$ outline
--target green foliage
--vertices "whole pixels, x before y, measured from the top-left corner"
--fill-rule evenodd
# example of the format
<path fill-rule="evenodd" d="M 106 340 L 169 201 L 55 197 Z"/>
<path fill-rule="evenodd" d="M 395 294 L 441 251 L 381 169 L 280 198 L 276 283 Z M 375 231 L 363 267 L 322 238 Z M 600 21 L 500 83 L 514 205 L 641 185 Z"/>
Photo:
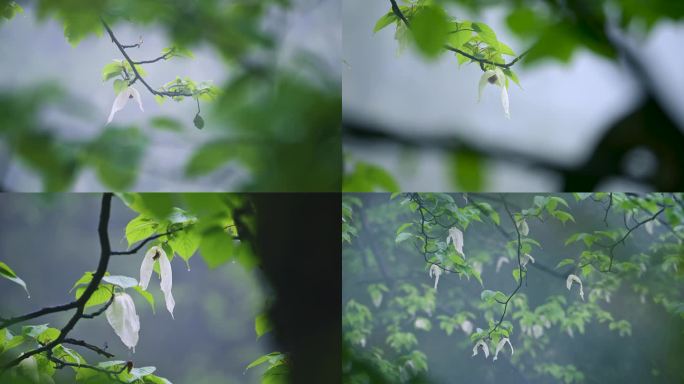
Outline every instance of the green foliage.
<path fill-rule="evenodd" d="M 511 356 L 507 348 L 500 351 L 528 380 L 581 383 L 590 375 L 600 381 L 615 381 L 635 371 L 628 368 L 606 372 L 592 349 L 616 351 L 625 343 L 643 342 L 658 350 L 658 359 L 677 359 L 678 355 L 656 339 L 680 333 L 684 297 L 682 289 L 684 261 L 681 243 L 683 211 L 680 194 L 647 194 L 597 193 L 570 199 L 568 195 L 509 194 L 503 195 L 421 193 L 377 196 L 349 195 L 356 203 L 352 206 L 346 200 L 341 213 L 363 241 L 348 240 L 343 243 L 343 339 L 348 350 L 343 363 L 344 381 L 405 382 L 421 380 L 430 362 L 439 368 L 448 364 L 463 373 L 461 380 L 471 382 L 496 382 L 500 379 L 490 363 L 499 341 L 508 337 L 516 352 Z M 482 368 L 471 365 L 473 348 L 479 340 L 488 345 L 491 354 Z M 409 355 L 424 356 L 422 371 L 410 370 L 406 363 Z M 452 227 L 463 233 L 463 252 L 457 251 L 457 242 L 447 241 Z M 653 368 L 677 376 L 681 369 L 656 363 Z M 654 318 L 678 324 L 667 330 L 653 327 Z M 577 281 L 568 291 L 566 277 L 572 273 L 582 282 L 583 298 Z M 645 351 L 634 358 L 645 359 L 654 357 Z M 481 284 L 469 282 L 461 277 L 476 277 Z M 574 345 L 586 351 L 578 358 Z M 441 271 L 436 283 L 435 268 Z M 481 350 L 478 359 L 485 359 Z"/>
<path fill-rule="evenodd" d="M 267 368 L 263 373 L 261 383 L 264 384 L 283 384 L 288 382 L 289 368 L 285 354 L 278 352 L 273 352 L 262 356 L 251 362 L 246 368 L 246 370 L 254 368 L 261 365 L 266 364 Z"/>
<path fill-rule="evenodd" d="M 30 297 L 26 283 L 20 278 L 16 274 L 6 263 L 0 261 L 0 276 L 13 282 L 23 287 L 29 297 Z"/>
<path fill-rule="evenodd" d="M 380 191 L 400 191 L 398 183 L 389 173 L 379 166 L 359 161 L 354 161 L 351 166 L 352 170 L 344 174 L 343 192 L 355 191 L 359 192 L 363 191 L 367 192 Z"/>

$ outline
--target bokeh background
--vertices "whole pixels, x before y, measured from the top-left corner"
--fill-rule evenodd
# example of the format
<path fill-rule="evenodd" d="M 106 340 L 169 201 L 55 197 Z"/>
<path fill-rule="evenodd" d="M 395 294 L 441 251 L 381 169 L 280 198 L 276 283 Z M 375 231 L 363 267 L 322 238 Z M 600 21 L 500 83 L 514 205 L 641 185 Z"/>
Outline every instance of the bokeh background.
<path fill-rule="evenodd" d="M 257 339 L 254 328 L 254 318 L 264 310 L 272 295 L 257 270 L 248 271 L 239 264 L 229 263 L 209 271 L 202 258 L 192 257 L 189 272 L 181 258 L 172 260 L 174 286 L 173 291 L 176 302 L 173 320 L 165 308 L 162 294 L 154 276 L 148 290 L 156 297 L 156 315 L 142 297 L 132 292 L 141 324 L 140 339 L 133 354 L 121 342 L 103 315 L 92 320 L 82 319 L 70 335 L 101 347 L 107 345 L 107 350 L 116 355 L 115 359 L 135 361 L 136 366 L 157 366 L 156 374 L 178 384 L 259 383 L 262 367 L 245 371 L 245 367 L 257 357 L 276 350 L 270 333 Z M 29 300 L 22 288 L 5 279 L 0 280 L 0 313 L 5 317 L 31 312 L 43 307 L 66 303 L 73 300 L 72 284 L 86 272 L 96 269 L 99 252 L 97 229 L 100 195 L 90 194 L 0 194 L 0 259 L 8 264 L 27 283 L 31 296 Z M 125 225 L 137 215 L 118 199 L 113 198 L 109 232 L 113 250 L 124 250 L 127 244 L 124 237 Z M 130 256 L 112 256 L 108 272 L 138 278 L 143 253 Z M 21 325 L 49 323 L 52 327 L 61 328 L 72 312 L 66 312 L 43 317 Z M 91 364 L 102 361 L 102 357 L 76 347 Z M 64 369 L 54 377 L 74 377 L 71 369 Z"/>
<path fill-rule="evenodd" d="M 225 92 L 230 92 L 228 82 L 243 74 L 238 62 L 253 67 L 248 80 L 276 82 L 283 78 L 302 87 L 314 87 L 315 91 L 289 87 L 289 105 L 262 106 L 270 121 L 255 123 L 259 127 L 251 131 L 248 126 L 256 117 L 227 116 L 231 106 L 245 103 L 244 114 L 251 113 L 245 95 L 239 92 L 225 102 L 201 102 L 205 126 L 201 131 L 192 126 L 198 105 L 190 98 L 177 103 L 167 99 L 161 107 L 139 82 L 135 85 L 141 93 L 145 113 L 132 103 L 117 114 L 110 126 L 136 126 L 146 138 L 146 148 L 139 165 L 127 168 L 137 176 L 129 186 L 104 185 L 92 167 L 83 167 L 67 190 L 90 192 L 114 189 L 149 191 L 220 191 L 245 189 L 245 183 L 259 184 L 255 179 L 274 177 L 265 175 L 267 171 L 250 168 L 256 160 L 234 161 L 249 157 L 238 144 L 213 148 L 204 163 L 216 164 L 210 171 L 187 178 L 186 166 L 200 147 L 213 143 L 225 143 L 226 138 L 245 137 L 274 143 L 258 147 L 256 151 L 268 167 L 278 162 L 268 158 L 278 156 L 277 142 L 286 138 L 287 145 L 294 146 L 292 142 L 315 142 L 339 131 L 339 101 L 331 112 L 326 97 L 339 100 L 340 57 L 341 35 L 339 2 L 334 0 L 264 1 L 265 11 L 253 19 L 241 16 L 228 2 L 218 1 L 193 4 L 164 2 L 122 5 L 115 2 L 102 2 L 97 5 L 84 1 L 84 9 L 102 7 L 115 14 L 125 8 L 136 12 L 128 19 L 109 23 L 122 44 L 135 44 L 141 37 L 145 40 L 141 47 L 127 50 L 133 60 L 146 60 L 158 57 L 162 49 L 174 45 L 174 38 L 189 39 L 194 58 L 178 58 L 145 65 L 148 83 L 155 89 L 179 76 L 199 81 L 211 81 Z M 103 83 L 101 72 L 103 66 L 123 57 L 105 33 L 100 38 L 92 33 L 73 47 L 64 36 L 64 25 L 51 15 L 38 20 L 38 1 L 17 1 L 25 10 L 0 24 L 0 93 L 5 103 L 41 85 L 52 84 L 62 88 L 66 106 L 59 107 L 45 102 L 35 111 L 25 112 L 5 105 L 3 125 L 15 124 L 21 113 L 32 113 L 46 128 L 47 132 L 59 141 L 80 142 L 92 140 L 103 132 L 115 95 L 110 81 Z M 41 179 L 41 173 L 15 153 L 11 139 L 0 140 L 0 186 L 8 191 L 38 191 L 46 189 Z M 212 31 L 219 34 L 240 33 L 234 43 L 237 53 L 219 47 L 208 26 L 196 25 L 186 32 L 172 25 L 174 16 L 181 20 L 222 18 L 224 30 Z M 314 138 L 301 121 L 300 111 L 319 101 L 320 119 L 306 122 L 319 125 Z M 338 152 L 326 151 L 333 159 L 319 163 L 335 167 L 325 169 L 328 173 L 339 166 Z M 158 18 L 140 24 L 141 14 L 159 7 Z M 153 119 L 160 116 L 176 121 L 170 128 L 153 125 Z M 307 189 L 293 179 L 287 188 L 282 184 L 270 189 Z M 77 6 L 79 2 L 54 2 L 55 9 Z M 301 150 L 290 153 L 291 162 L 309 153 Z M 321 180 L 319 185 L 310 189 L 331 189 L 330 182 Z M 88 10 L 82 13 L 84 22 L 98 17 Z M 61 171 L 40 164 L 39 169 L 47 168 L 48 174 Z M 262 36 L 248 35 L 253 28 L 262 31 Z M 312 101 L 305 92 L 320 92 Z M 303 66 L 302 55 L 307 55 L 309 66 Z M 48 2 L 41 2 L 40 8 L 49 8 Z M 282 174 L 288 173 L 282 162 Z M 169 36 L 169 29 L 177 36 Z"/>
<path fill-rule="evenodd" d="M 644 98 L 644 93 L 633 74 L 621 59 L 607 59 L 579 46 L 567 63 L 545 60 L 526 67 L 524 61 L 514 66 L 523 87 L 511 83 L 509 90 L 511 120 L 506 120 L 502 110 L 498 88 L 487 86 L 481 102 L 477 103 L 478 82 L 483 71 L 475 64 L 459 66 L 453 54 L 445 52 L 435 61 L 427 60 L 414 49 L 407 49 L 400 54 L 392 25 L 374 34 L 373 28 L 377 20 L 391 9 L 389 0 L 379 1 L 348 0 L 343 3 L 343 116 L 346 125 L 360 126 L 406 138 L 405 142 L 384 139 L 376 140 L 347 132 L 344 139 L 346 155 L 350 155 L 349 164 L 359 160 L 378 165 L 390 172 L 397 180 L 401 190 L 468 190 L 467 186 L 455 185 L 450 154 L 439 146 L 453 142 L 480 149 L 495 158 L 485 161 L 481 191 L 552 191 L 564 188 L 560 176 L 552 169 L 531 166 L 536 161 L 566 167 L 578 165 L 590 156 L 594 147 L 614 121 L 637 107 Z M 684 83 L 684 73 L 680 70 L 682 58 L 680 47 L 684 39 L 684 24 L 675 20 L 682 15 L 681 3 L 655 1 L 637 10 L 644 19 L 656 19 L 653 28 L 644 34 L 638 20 L 621 32 L 647 69 L 657 89 L 657 97 L 680 128 L 684 127 L 684 97 L 680 91 Z M 506 20 L 512 8 L 556 3 L 533 1 L 513 2 L 501 1 L 475 2 L 465 1 L 443 1 L 450 15 L 459 19 L 485 22 L 495 30 L 500 41 L 507 43 L 519 54 L 532 45 L 534 39 L 522 39 L 510 31 Z M 634 150 L 620 164 L 628 175 L 640 175 L 652 171 L 660 165 L 651 150 Z M 617 176 L 603 181 L 596 189 L 648 189 L 654 187 Z M 590 2 L 600 9 L 639 8 L 636 3 L 624 1 Z M 661 13 L 668 6 L 672 12 Z"/>

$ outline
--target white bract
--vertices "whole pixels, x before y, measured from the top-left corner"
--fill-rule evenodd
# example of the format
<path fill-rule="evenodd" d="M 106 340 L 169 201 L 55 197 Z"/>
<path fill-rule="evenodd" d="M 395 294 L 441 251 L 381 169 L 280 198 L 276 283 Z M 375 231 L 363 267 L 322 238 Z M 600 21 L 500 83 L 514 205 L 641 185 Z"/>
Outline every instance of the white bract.
<path fill-rule="evenodd" d="M 429 320 L 421 317 L 415 320 L 414 324 L 415 328 L 420 329 L 425 331 L 429 331 L 431 327 Z"/>
<path fill-rule="evenodd" d="M 460 325 L 461 330 L 465 333 L 469 335 L 472 333 L 473 329 L 473 323 L 468 320 L 464 320 Z"/>
<path fill-rule="evenodd" d="M 521 265 L 524 269 L 529 262 L 535 263 L 535 259 L 530 255 L 528 254 L 524 254 L 521 258 Z"/>
<path fill-rule="evenodd" d="M 437 264 L 432 264 L 429 271 L 429 277 L 433 277 L 434 275 L 435 280 L 434 284 L 434 288 L 435 292 L 437 290 L 439 278 L 443 271 L 442 270 Z"/>
<path fill-rule="evenodd" d="M 132 87 L 128 87 L 122 90 L 116 97 L 112 106 L 110 114 L 107 121 L 107 125 L 111 122 L 115 114 L 116 113 L 121 110 L 125 107 L 129 99 L 133 99 L 136 100 L 141 111 L 145 112 L 144 111 L 142 104 L 140 93 L 136 89 Z"/>
<path fill-rule="evenodd" d="M 160 286 L 163 293 L 164 293 L 166 306 L 173 319 L 173 310 L 175 306 L 175 301 L 172 294 L 172 270 L 169 259 L 163 249 L 158 246 L 153 246 L 146 253 L 141 265 L 140 274 L 140 285 L 144 291 L 147 289 L 153 270 L 155 261 L 159 261 L 160 276 L 161 278 Z"/>
<path fill-rule="evenodd" d="M 496 269 L 497 274 L 500 270 L 503 264 L 507 264 L 511 262 L 510 261 L 508 258 L 502 256 L 497 260 Z"/>
<path fill-rule="evenodd" d="M 583 301 L 584 299 L 584 295 L 582 282 L 579 277 L 573 274 L 569 274 L 566 280 L 566 286 L 568 290 L 571 290 L 573 283 L 574 282 L 578 283 L 580 288 L 579 287 L 579 292 L 582 299 Z"/>
<path fill-rule="evenodd" d="M 453 243 L 454 246 L 458 253 L 465 257 L 463 250 L 464 243 L 463 234 L 461 230 L 460 231 L 457 227 L 453 227 L 449 229 L 447 238 L 446 243 L 448 248 L 449 242 Z"/>
<path fill-rule="evenodd" d="M 482 340 L 479 340 L 475 345 L 473 348 L 473 353 L 472 357 L 476 356 L 480 350 L 477 348 L 481 347 L 485 355 L 485 358 L 488 358 L 489 354 L 489 348 L 487 344 Z"/>
<path fill-rule="evenodd" d="M 497 345 L 494 356 L 493 361 L 496 361 L 498 358 L 498 354 L 504 347 L 507 342 L 511 350 L 511 355 L 515 354 L 514 353 L 514 350 L 511 343 L 509 339 L 505 337 L 501 339 Z"/>
<path fill-rule="evenodd" d="M 135 309 L 134 303 L 131 297 L 125 293 L 116 293 L 113 301 L 106 311 L 107 320 L 126 347 L 135 351 L 135 347 L 138 341 L 138 336 L 140 328 L 140 321 Z"/>
<path fill-rule="evenodd" d="M 479 89 L 478 102 L 480 101 L 483 91 L 487 83 L 495 85 L 501 87 L 501 100 L 504 111 L 506 118 L 510 119 L 509 102 L 506 83 L 506 79 L 505 75 L 501 69 L 497 67 L 493 70 L 489 70 L 484 73 L 481 78 L 479 84 Z"/>

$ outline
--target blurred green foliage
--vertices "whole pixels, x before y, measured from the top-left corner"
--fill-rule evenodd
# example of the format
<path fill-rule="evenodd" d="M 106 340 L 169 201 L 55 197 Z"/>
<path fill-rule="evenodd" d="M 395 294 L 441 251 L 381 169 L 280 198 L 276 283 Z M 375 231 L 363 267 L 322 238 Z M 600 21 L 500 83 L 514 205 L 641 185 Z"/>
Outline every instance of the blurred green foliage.
<path fill-rule="evenodd" d="M 187 162 L 186 175 L 190 178 L 216 171 L 229 163 L 238 164 L 249 171 L 248 181 L 238 189 L 261 191 L 339 191 L 341 187 L 341 150 L 340 146 L 341 94 L 340 79 L 318 58 L 307 52 L 298 52 L 300 60 L 284 63 L 278 58 L 283 30 L 267 24 L 275 12 L 291 10 L 290 2 L 282 0 L 233 2 L 214 0 L 192 2 L 184 1 L 44 0 L 33 3 L 38 20 L 55 19 L 62 23 L 66 39 L 75 46 L 86 36 L 104 36 L 101 18 L 114 28 L 118 23 L 158 26 L 166 33 L 175 52 L 187 55 L 190 48 L 206 43 L 218 52 L 231 76 L 211 94 L 221 93 L 220 99 L 192 119 L 196 127 L 216 134 L 209 143 L 197 149 Z M 69 96 L 46 87 L 32 90 L 5 90 L 0 101 L 3 128 L 0 134 L 14 157 L 41 176 L 44 190 L 68 190 L 81 169 L 94 166 L 100 179 L 107 188 L 124 191 L 135 183 L 139 166 L 149 142 L 133 127 L 119 133 L 123 138 L 107 132 L 91 147 L 98 152 L 85 156 L 71 142 L 51 133 L 50 125 L 39 116 L 42 108 Z M 178 124 L 163 116 L 153 118 L 152 126 L 176 132 Z M 2 6 L 7 17 L 12 16 L 13 3 L 4 1 Z M 193 82 L 183 89 L 203 88 Z M 114 154 L 118 145 L 127 146 L 118 154 Z M 102 37 L 102 44 L 111 44 L 108 38 Z M 112 76 L 124 73 L 119 70 Z M 211 123 L 204 123 L 209 116 Z"/>

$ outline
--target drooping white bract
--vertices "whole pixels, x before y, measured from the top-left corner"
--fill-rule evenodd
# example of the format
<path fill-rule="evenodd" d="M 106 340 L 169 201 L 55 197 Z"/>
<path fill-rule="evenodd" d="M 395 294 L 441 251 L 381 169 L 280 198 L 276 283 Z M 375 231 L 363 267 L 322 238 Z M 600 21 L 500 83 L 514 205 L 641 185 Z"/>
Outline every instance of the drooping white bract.
<path fill-rule="evenodd" d="M 481 347 L 485 355 L 485 358 L 488 358 L 489 354 L 489 349 L 488 345 L 483 341 L 485 340 L 479 340 L 475 345 L 473 348 L 473 353 L 472 357 L 477 356 L 479 349 L 477 348 Z"/>
<path fill-rule="evenodd" d="M 140 274 L 140 283 L 139 283 L 143 290 L 147 289 L 153 270 L 155 260 L 159 260 L 160 274 L 161 280 L 160 285 L 161 289 L 164 294 L 167 309 L 173 318 L 173 310 L 175 306 L 175 301 L 172 294 L 172 270 L 169 259 L 163 249 L 158 246 L 153 246 L 146 253 L 141 265 Z"/>
<path fill-rule="evenodd" d="M 125 293 L 116 293 L 113 301 L 106 311 L 107 320 L 126 347 L 135 351 L 135 347 L 138 341 L 138 336 L 140 328 L 140 321 L 135 309 L 134 303 L 131 297 Z"/>
<path fill-rule="evenodd" d="M 429 271 L 429 277 L 433 278 L 433 275 L 435 279 L 434 286 L 434 290 L 436 291 L 438 286 L 439 278 L 443 271 L 442 270 L 437 264 L 432 264 Z"/>
<path fill-rule="evenodd" d="M 582 299 L 583 301 L 584 299 L 584 295 L 582 282 L 579 277 L 573 274 L 569 274 L 566 280 L 566 286 L 568 290 L 572 290 L 571 289 L 573 282 L 577 282 L 578 283 L 580 288 L 579 292 Z"/>
<path fill-rule="evenodd" d="M 511 350 L 511 355 L 515 354 L 514 353 L 514 350 L 511 343 L 510 342 L 509 338 L 505 337 L 501 339 L 497 345 L 494 356 L 493 361 L 496 361 L 498 358 L 498 354 L 504 347 L 507 342 Z"/>
<path fill-rule="evenodd" d="M 535 263 L 535 259 L 530 255 L 526 253 L 521 258 L 521 265 L 524 269 L 529 262 Z"/>
<path fill-rule="evenodd" d="M 463 250 L 464 243 L 463 234 L 461 230 L 456 227 L 449 228 L 447 239 L 446 241 L 447 247 L 451 241 L 452 245 L 453 244 L 458 253 L 465 257 Z"/>
<path fill-rule="evenodd" d="M 414 324 L 415 328 L 420 329 L 425 331 L 429 331 L 431 327 L 430 323 L 426 318 L 420 317 L 415 320 Z"/>
<path fill-rule="evenodd" d="M 521 236 L 527 236 L 529 233 L 529 227 L 525 219 L 524 218 L 516 222 L 516 225 Z"/>
<path fill-rule="evenodd" d="M 496 272 L 498 273 L 504 263 L 510 263 L 510 261 L 507 257 L 501 256 L 497 261 L 496 268 Z"/>
<path fill-rule="evenodd" d="M 540 337 L 543 335 L 543 328 L 541 325 L 537 324 L 535 324 L 531 329 L 531 331 L 534 337 L 538 339 Z"/>
<path fill-rule="evenodd" d="M 497 67 L 493 70 L 487 70 L 482 76 L 479 83 L 479 89 L 478 102 L 480 101 L 482 93 L 487 83 L 495 85 L 501 87 L 501 100 L 504 111 L 506 118 L 510 119 L 509 102 L 506 83 L 506 79 L 505 75 L 501 69 Z"/>
<path fill-rule="evenodd" d="M 649 235 L 652 235 L 654 231 L 655 226 L 659 226 L 661 224 L 655 219 L 649 221 L 644 224 L 646 230 Z"/>
<path fill-rule="evenodd" d="M 112 106 L 110 114 L 107 121 L 107 125 L 111 122 L 115 114 L 116 113 L 121 110 L 125 107 L 129 99 L 133 99 L 136 100 L 141 111 L 145 112 L 144 111 L 142 104 L 140 93 L 133 87 L 128 87 L 122 90 L 116 97 Z"/>

